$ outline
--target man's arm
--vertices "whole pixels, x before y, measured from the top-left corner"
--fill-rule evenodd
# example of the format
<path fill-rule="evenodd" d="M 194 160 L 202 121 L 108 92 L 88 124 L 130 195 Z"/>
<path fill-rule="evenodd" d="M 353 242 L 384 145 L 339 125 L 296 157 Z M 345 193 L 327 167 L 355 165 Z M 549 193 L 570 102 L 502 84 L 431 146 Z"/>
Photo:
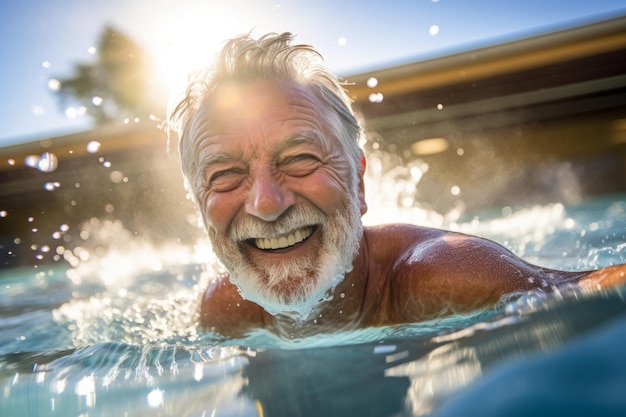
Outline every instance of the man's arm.
<path fill-rule="evenodd" d="M 608 288 L 617 285 L 622 284 L 626 282 L 626 264 L 622 264 L 604 268 L 590 272 L 580 279 L 578 283 L 581 288 L 598 289 Z"/>
<path fill-rule="evenodd" d="M 396 300 L 401 300 L 394 312 L 399 317 L 408 314 L 417 319 L 428 319 L 455 313 L 463 313 L 495 305 L 506 294 L 537 289 L 543 291 L 550 291 L 565 284 L 578 282 L 582 287 L 605 287 L 626 282 L 626 266 L 622 265 L 594 271 L 578 272 L 568 272 L 539 267 L 528 263 L 498 244 L 489 240 L 461 234 L 446 232 L 421 242 L 406 251 L 394 273 L 393 282 L 393 292 L 397 295 Z"/>

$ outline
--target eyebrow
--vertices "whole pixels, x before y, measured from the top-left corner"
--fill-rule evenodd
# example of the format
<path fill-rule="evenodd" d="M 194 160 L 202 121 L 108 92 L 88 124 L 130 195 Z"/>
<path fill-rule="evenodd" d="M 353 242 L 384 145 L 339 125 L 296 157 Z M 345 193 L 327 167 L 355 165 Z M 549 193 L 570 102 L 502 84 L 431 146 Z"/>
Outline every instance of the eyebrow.
<path fill-rule="evenodd" d="M 275 150 L 279 153 L 285 150 L 299 145 L 308 143 L 316 145 L 323 145 L 324 141 L 323 137 L 317 132 L 313 131 L 307 131 L 294 134 L 289 136 L 284 140 L 278 143 Z"/>
<path fill-rule="evenodd" d="M 205 148 L 201 153 L 198 159 L 198 172 L 206 173 L 207 170 L 212 166 L 224 163 L 228 163 L 239 159 L 231 154 L 216 152 L 212 152 Z"/>

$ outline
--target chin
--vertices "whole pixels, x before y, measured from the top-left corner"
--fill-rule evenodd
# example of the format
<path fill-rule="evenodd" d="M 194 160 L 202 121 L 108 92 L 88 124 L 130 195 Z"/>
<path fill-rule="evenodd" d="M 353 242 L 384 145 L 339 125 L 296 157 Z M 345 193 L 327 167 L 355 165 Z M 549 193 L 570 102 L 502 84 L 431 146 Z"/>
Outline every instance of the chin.
<path fill-rule="evenodd" d="M 332 273 L 327 267 L 315 272 L 309 272 L 304 275 L 298 274 L 285 275 L 285 271 L 282 273 L 275 270 L 259 273 L 255 268 L 247 267 L 240 267 L 231 271 L 231 280 L 237 287 L 243 298 L 256 303 L 269 313 L 273 315 L 284 314 L 295 315 L 301 320 L 306 320 L 318 305 L 333 298 L 333 290 L 343 279 L 346 271 L 339 271 L 337 267 Z M 272 277 L 271 281 L 268 277 Z"/>

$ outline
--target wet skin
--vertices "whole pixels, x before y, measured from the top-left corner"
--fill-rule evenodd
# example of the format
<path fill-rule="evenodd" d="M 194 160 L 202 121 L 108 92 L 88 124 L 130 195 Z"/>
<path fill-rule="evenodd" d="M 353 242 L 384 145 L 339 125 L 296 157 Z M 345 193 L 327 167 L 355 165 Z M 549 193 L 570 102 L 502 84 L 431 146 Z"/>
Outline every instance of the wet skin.
<path fill-rule="evenodd" d="M 257 304 L 243 299 L 236 286 L 230 283 L 227 275 L 216 277 L 205 291 L 201 306 L 200 325 L 229 337 L 241 336 L 256 328 L 266 328 L 286 337 L 300 337 L 316 333 L 420 321 L 457 313 L 463 313 L 494 305 L 506 294 L 535 289 L 549 291 L 560 285 L 577 281 L 588 287 L 615 285 L 626 280 L 626 267 L 622 265 L 591 272 L 567 272 L 545 269 L 527 263 L 496 243 L 481 238 L 411 225 L 396 224 L 365 228 L 352 269 L 336 287 L 331 300 L 322 302 L 304 322 L 285 315 L 271 315 Z M 200 111 L 197 118 L 210 113 L 212 120 L 195 133 L 204 137 L 200 151 L 205 161 L 205 185 L 198 197 L 209 235 L 228 236 L 232 225 L 241 218 L 250 217 L 270 223 L 277 221 L 288 211 L 303 205 L 312 206 L 328 216 L 349 205 L 347 183 L 350 173 L 348 157 L 337 140 L 320 121 L 321 102 L 304 87 L 293 83 L 255 82 L 237 88 L 227 85 L 213 97 L 213 104 Z M 258 245 L 275 245 L 278 241 L 249 239 L 239 243 L 240 251 L 253 262 L 271 264 L 319 250 L 321 243 L 319 227 L 313 225 L 295 236 L 302 240 L 288 247 L 271 250 L 263 249 Z M 362 171 L 359 176 L 358 204 L 363 215 L 366 211 Z"/>

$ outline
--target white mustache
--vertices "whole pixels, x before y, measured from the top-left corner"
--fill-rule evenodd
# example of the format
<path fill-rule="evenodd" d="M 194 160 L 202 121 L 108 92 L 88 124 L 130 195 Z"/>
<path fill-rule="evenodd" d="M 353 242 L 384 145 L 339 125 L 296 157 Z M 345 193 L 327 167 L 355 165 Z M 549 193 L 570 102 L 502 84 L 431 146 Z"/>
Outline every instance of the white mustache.
<path fill-rule="evenodd" d="M 307 205 L 291 209 L 274 222 L 266 222 L 251 216 L 247 216 L 237 220 L 232 226 L 228 237 L 235 242 L 251 239 L 264 238 L 275 238 L 289 233 L 297 229 L 320 224 L 325 224 L 327 221 L 327 216 L 318 209 L 311 206 Z"/>

